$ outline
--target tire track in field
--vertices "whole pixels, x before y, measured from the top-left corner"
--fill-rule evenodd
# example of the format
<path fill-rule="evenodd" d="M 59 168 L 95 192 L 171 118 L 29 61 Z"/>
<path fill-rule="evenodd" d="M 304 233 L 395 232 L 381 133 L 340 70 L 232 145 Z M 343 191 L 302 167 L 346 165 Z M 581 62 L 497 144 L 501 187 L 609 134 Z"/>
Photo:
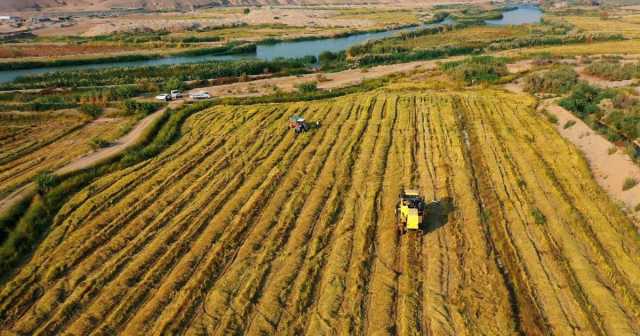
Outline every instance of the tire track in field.
<path fill-rule="evenodd" d="M 522 168 L 536 164 L 538 161 L 527 160 L 525 164 L 519 166 L 514 162 L 514 158 L 511 153 L 523 154 L 530 149 L 520 147 L 511 151 L 507 146 L 513 147 L 523 142 L 512 138 L 506 140 L 497 127 L 496 120 L 492 120 L 490 116 L 485 116 L 486 121 L 494 136 L 497 148 L 492 149 L 494 158 L 499 162 L 503 161 L 498 152 L 508 161 L 499 165 L 506 170 L 501 173 L 504 188 L 508 193 L 508 198 L 522 204 L 513 206 L 517 208 L 535 204 L 543 206 L 531 198 L 535 195 L 543 195 L 549 205 L 547 207 L 555 210 L 559 200 L 551 200 L 545 190 L 550 190 L 553 186 L 543 186 L 539 184 L 543 181 L 537 169 L 531 169 L 536 174 L 533 181 L 524 182 L 528 175 Z M 566 282 L 573 283 L 570 287 L 575 287 L 576 281 L 575 274 L 567 267 L 567 260 L 558 248 L 558 243 L 547 229 L 547 225 L 528 225 L 525 232 L 533 245 L 537 254 L 538 261 L 548 282 L 557 284 L 564 282 L 556 277 L 554 269 L 559 267 Z M 574 330 L 555 330 L 561 333 L 575 332 L 584 328 L 584 324 L 591 323 L 595 331 L 601 333 L 600 327 L 593 319 L 590 321 L 578 322 L 578 319 L 586 319 L 590 314 L 585 303 L 582 298 L 576 297 L 579 307 L 564 307 L 572 303 L 571 299 L 564 297 L 562 293 L 552 287 L 542 290 L 536 290 L 539 296 L 553 293 L 556 300 L 554 304 L 545 304 L 541 307 L 546 310 L 558 307 L 560 316 L 555 318 L 549 313 L 550 324 L 557 325 L 559 321 L 562 325 Z M 490 106 L 486 109 L 501 114 L 500 122 L 504 123 L 511 119 L 501 111 L 503 104 L 495 106 Z M 542 192 L 529 195 L 527 191 L 529 185 L 538 185 Z M 559 260 L 552 264 L 545 262 L 547 250 L 551 250 L 554 258 Z M 509 181 L 519 181 L 513 176 L 520 176 L 520 188 L 511 187 Z M 534 222 L 523 218 L 528 215 L 525 209 L 521 209 L 519 215 L 523 221 Z M 581 309 L 586 315 L 582 318 L 577 315 Z M 484 106 L 478 111 L 485 111 Z M 539 227 L 542 237 L 537 232 Z M 504 141 L 514 142 L 508 144 Z M 546 246 L 539 246 L 546 243 Z"/>
<path fill-rule="evenodd" d="M 241 225 L 240 220 L 243 214 L 249 219 L 258 214 L 259 206 L 251 208 L 251 204 L 259 204 L 261 195 L 266 200 L 274 189 L 269 183 L 281 174 L 277 173 L 262 181 L 256 176 L 252 176 L 245 180 L 230 199 L 225 200 L 225 204 L 217 212 L 206 216 L 202 224 L 202 231 L 194 238 L 195 242 L 190 242 L 191 248 L 174 263 L 174 267 L 166 276 L 171 281 L 164 281 L 155 291 L 155 295 L 145 302 L 140 309 L 144 313 L 133 316 L 123 332 L 133 333 L 147 333 L 165 311 L 167 305 L 172 305 L 166 300 L 160 298 L 166 297 L 166 290 L 179 291 L 183 286 L 190 285 L 188 276 L 194 272 L 201 272 L 198 266 L 207 255 L 197 251 L 202 251 L 203 247 L 197 243 L 211 245 L 219 239 L 223 239 L 224 235 L 226 220 L 230 220 L 229 227 L 246 229 L 248 224 Z M 284 135 L 288 132 L 282 127 L 281 135 L 275 138 L 280 139 L 272 157 L 265 162 L 256 165 L 256 169 L 252 175 L 258 175 L 262 172 L 275 171 L 278 160 L 284 158 L 283 164 L 290 161 L 301 147 L 296 144 L 289 152 L 285 149 L 291 145 L 293 137 Z M 217 271 L 224 272 L 226 267 L 219 267 Z M 257 189 L 256 193 L 249 192 Z M 239 211 L 237 215 L 232 214 Z M 227 256 L 234 257 L 233 254 Z"/>
<path fill-rule="evenodd" d="M 262 290 L 266 287 L 266 280 L 272 273 L 274 261 L 280 252 L 288 243 L 300 217 L 309 205 L 307 201 L 312 189 L 304 186 L 312 181 L 316 181 L 327 163 L 327 159 L 336 140 L 336 133 L 326 136 L 330 131 L 335 130 L 340 131 L 344 122 L 340 116 L 334 117 L 333 113 L 327 114 L 325 110 L 323 114 L 332 116 L 331 122 L 321 121 L 324 126 L 307 146 L 314 149 L 309 154 L 309 164 L 303 163 L 305 167 L 293 185 L 292 191 L 285 195 L 281 212 L 287 214 L 274 219 L 267 213 L 262 213 L 266 220 L 267 229 L 265 233 L 260 234 L 256 228 L 241 248 L 238 255 L 239 262 L 235 263 L 225 275 L 218 280 L 218 289 L 226 292 L 223 299 L 216 300 L 218 307 L 214 306 L 211 310 L 213 317 L 222 315 L 220 321 L 214 321 L 220 334 L 238 333 L 243 332 L 251 322 L 253 302 L 257 301 L 262 294 Z M 260 248 L 261 252 L 257 258 L 251 256 L 252 245 L 256 242 L 265 242 Z M 232 288 L 227 288 L 227 283 L 231 283 Z M 263 223 L 262 218 L 257 225 Z M 329 107 L 328 111 L 335 111 Z M 243 274 L 250 270 L 250 274 Z"/>
<path fill-rule="evenodd" d="M 78 301 L 71 301 L 62 306 L 61 314 L 64 314 L 65 318 L 55 319 L 51 322 L 56 322 L 58 323 L 46 325 L 45 328 L 62 328 L 63 324 L 59 323 L 61 322 L 65 323 L 73 321 L 69 317 L 77 317 L 77 307 L 72 310 L 74 316 L 69 316 L 71 311 L 66 307 L 76 307 L 80 305 Z M 97 279 L 101 279 L 100 281 L 101 285 L 86 287 L 85 291 L 87 290 L 95 292 L 104 285 L 111 281 L 122 270 L 124 266 L 116 266 L 114 267 L 105 269 L 108 275 L 102 276 L 98 276 Z M 76 296 L 81 300 L 84 298 L 83 306 L 85 306 L 91 302 L 86 299 L 93 300 L 95 295 L 89 295 L 80 293 Z M 171 174 L 174 176 L 184 176 L 180 170 L 186 169 L 191 170 L 194 165 L 188 164 L 182 166 L 178 173 Z M 198 163 L 200 159 L 197 157 L 195 158 L 191 158 L 191 162 Z M 124 255 L 124 262 L 128 262 L 130 258 Z M 138 249 L 141 249 L 143 245 L 139 245 Z M 159 191 L 154 194 L 161 195 Z M 53 329 L 43 329 L 49 331 Z M 164 183 L 167 184 L 166 180 Z M 134 247 L 130 248 L 135 248 L 135 244 Z"/>
<path fill-rule="evenodd" d="M 467 259 L 468 240 L 462 228 L 474 222 L 472 221 L 467 222 L 466 214 L 461 211 L 453 211 L 450 221 L 443 230 L 443 238 L 446 248 L 445 253 L 449 254 L 448 259 L 456 261 L 448 264 L 447 277 L 449 304 L 458 308 L 451 311 L 452 325 L 458 334 L 472 334 L 479 331 L 474 319 L 471 315 L 478 314 L 478 312 L 469 312 L 473 307 L 466 293 L 470 285 L 467 280 L 470 270 L 465 266 Z M 452 199 L 461 204 L 464 198 L 457 194 L 455 189 L 457 184 L 468 186 L 470 181 L 466 180 L 462 183 L 457 181 L 464 179 L 467 168 L 464 164 L 464 155 L 460 149 L 462 145 L 459 135 L 460 126 L 455 118 L 455 107 L 450 98 L 438 104 L 446 107 L 439 112 L 439 129 L 441 137 L 440 150 L 443 162 L 444 190 L 445 197 L 439 201 L 446 203 L 448 199 Z M 479 300 L 478 296 L 474 297 L 471 301 Z M 480 267 L 480 263 L 474 267 Z"/>
<path fill-rule="evenodd" d="M 333 141 L 327 145 L 329 153 L 326 159 L 327 165 L 323 167 L 309 196 L 305 201 L 304 209 L 296 220 L 296 224 L 286 245 L 280 254 L 279 258 L 275 260 L 273 268 L 264 284 L 265 291 L 260 296 L 248 315 L 246 326 L 242 333 L 253 334 L 252 329 L 258 328 L 268 333 L 275 333 L 283 310 L 287 312 L 284 318 L 299 315 L 290 312 L 290 308 L 286 306 L 287 297 L 293 290 L 296 275 L 302 273 L 301 267 L 306 260 L 310 247 L 317 237 L 317 232 L 326 230 L 328 211 L 334 211 L 327 208 L 332 201 L 336 187 L 337 179 L 331 177 L 337 173 L 336 159 L 352 131 L 352 123 L 347 121 L 352 119 L 354 101 L 350 100 L 346 107 L 338 106 L 339 112 L 339 126 L 330 126 L 333 134 L 326 136 Z M 291 321 L 285 324 L 292 324 L 295 322 Z M 303 327 L 297 323 L 298 328 Z"/>
<path fill-rule="evenodd" d="M 162 237 L 155 237 L 156 233 L 160 228 L 153 228 L 152 235 L 148 239 L 153 242 L 157 242 L 155 248 L 150 244 L 141 244 L 151 259 L 147 260 L 138 258 L 132 262 L 139 264 L 127 268 L 128 273 L 120 276 L 120 282 L 126 284 L 132 281 L 152 284 L 161 282 L 164 276 L 171 271 L 177 260 L 188 251 L 190 241 L 204 230 L 207 216 L 226 201 L 228 194 L 243 180 L 243 176 L 248 174 L 245 170 L 251 167 L 234 167 L 229 164 L 231 153 L 222 157 L 223 161 L 213 166 L 207 166 L 205 174 L 197 178 L 203 182 L 193 184 L 183 192 L 186 198 L 180 204 L 187 205 L 195 197 L 206 190 L 209 195 L 203 198 L 196 198 L 197 203 L 188 209 L 187 213 L 183 214 L 182 206 L 172 208 L 167 212 L 171 217 L 178 215 L 170 227 L 170 231 L 164 232 Z M 113 302 L 118 302 L 117 309 L 113 309 L 104 321 L 107 322 L 113 318 L 110 325 L 123 325 L 126 321 L 122 317 L 130 314 L 153 293 L 153 286 L 145 286 L 144 289 L 129 293 L 122 297 L 109 299 Z M 270 142 L 263 143 L 264 137 L 260 135 L 255 143 L 243 153 L 247 159 L 267 150 L 277 143 L 275 138 Z M 151 269 L 143 273 L 147 264 L 154 265 Z M 112 310 L 106 308 L 104 303 L 97 304 L 104 310 Z M 113 331 L 113 327 L 101 326 Z M 169 222 L 162 225 L 169 228 Z M 241 156 L 237 161 L 245 161 Z M 124 255 L 139 254 L 135 253 L 126 253 Z M 213 178 L 220 175 L 219 179 Z M 115 285 L 119 288 L 123 285 Z"/>
<path fill-rule="evenodd" d="M 446 302 L 448 295 L 448 272 L 449 266 L 448 249 L 443 227 L 426 235 L 423 248 L 427 257 L 425 261 L 425 267 L 428 271 L 424 289 L 425 301 L 423 318 L 425 322 L 427 334 L 436 335 L 451 335 L 455 334 L 449 306 Z M 421 180 L 425 179 L 425 169 L 432 188 L 432 199 L 436 200 L 446 197 L 446 184 L 440 181 L 440 176 L 446 179 L 445 166 L 441 145 L 442 141 L 436 130 L 436 121 L 440 112 L 438 108 L 432 108 L 432 106 L 439 106 L 440 102 L 430 95 L 422 98 L 422 112 L 423 142 L 429 146 L 424 146 L 423 160 L 417 160 L 429 168 L 420 170 L 421 174 Z M 430 241 L 433 239 L 437 249 L 433 248 Z"/>
<path fill-rule="evenodd" d="M 502 274 L 509 293 L 509 298 L 515 323 L 515 328 L 519 334 L 538 335 L 544 334 L 546 321 L 533 295 L 528 288 L 527 283 L 528 276 L 520 257 L 514 249 L 514 244 L 509 237 L 508 229 L 499 228 L 496 221 L 489 216 L 499 215 L 502 223 L 504 217 L 498 200 L 491 182 L 490 177 L 486 176 L 487 168 L 481 153 L 480 143 L 474 129 L 470 125 L 467 115 L 467 111 L 460 111 L 460 97 L 455 97 L 453 111 L 457 111 L 456 117 L 459 121 L 461 137 L 464 143 L 465 157 L 468 162 L 473 180 L 473 188 L 483 222 L 489 225 L 490 229 L 488 233 L 490 237 L 487 241 L 495 252 L 495 261 Z M 499 243 L 501 245 L 494 245 L 494 241 Z"/>
<path fill-rule="evenodd" d="M 421 261 L 422 232 L 409 232 L 399 235 L 398 266 L 401 271 L 398 275 L 396 283 L 397 298 L 395 304 L 395 332 L 404 335 L 422 335 L 421 324 L 421 302 L 422 298 L 421 289 L 422 259 Z M 402 183 L 405 188 L 416 189 L 424 196 L 424 186 L 418 182 L 417 151 L 417 127 L 416 96 L 403 99 L 404 107 L 401 111 L 406 115 L 406 119 L 401 118 L 398 122 L 402 125 L 406 125 L 406 129 L 402 128 L 402 164 L 403 170 Z M 396 224 L 398 219 L 394 218 Z"/>
<path fill-rule="evenodd" d="M 323 232 L 314 233 L 314 237 L 310 243 L 312 251 L 305 254 L 313 253 L 309 258 L 305 258 L 302 268 L 295 276 L 293 288 L 282 288 L 279 293 L 286 292 L 282 294 L 274 294 L 280 301 L 286 314 L 280 314 L 273 324 L 278 333 L 292 333 L 301 334 L 306 330 L 310 312 L 315 309 L 310 307 L 313 303 L 313 299 L 319 290 L 316 284 L 320 279 L 334 235 L 337 222 L 340 218 L 344 206 L 341 202 L 344 196 L 348 194 L 352 185 L 350 179 L 356 159 L 361 154 L 361 145 L 373 107 L 372 100 L 375 104 L 375 99 L 368 96 L 366 108 L 359 100 L 356 108 L 349 111 L 349 116 L 355 114 L 355 120 L 360 120 L 354 127 L 351 137 L 344 138 L 345 144 L 337 155 L 339 159 L 335 161 L 348 163 L 337 167 L 335 179 L 337 183 L 331 191 L 327 201 L 328 205 L 323 210 L 326 215 L 319 218 L 326 218 L 321 225 Z M 361 114 L 364 109 L 368 109 L 367 118 L 362 118 Z M 265 297 L 264 305 L 268 304 L 269 297 Z M 289 295 L 296 295 L 292 299 Z M 257 327 L 263 330 L 265 327 Z M 258 334 L 264 331 L 258 331 Z"/>
<path fill-rule="evenodd" d="M 177 290 L 197 295 L 195 301 L 188 296 L 183 300 L 175 301 L 164 308 L 162 303 L 152 310 L 151 318 L 144 318 L 144 325 L 143 330 L 147 330 L 158 320 L 166 323 L 153 326 L 156 331 L 148 330 L 152 333 L 161 333 L 165 332 L 178 333 L 187 328 L 195 314 L 196 309 L 200 306 L 204 295 L 218 279 L 228 271 L 228 266 L 232 264 L 236 258 L 239 249 L 253 230 L 249 224 L 254 222 L 258 217 L 262 208 L 258 206 L 251 206 L 256 202 L 263 202 L 269 206 L 275 207 L 279 205 L 272 202 L 277 193 L 286 192 L 282 187 L 278 186 L 279 181 L 286 181 L 292 178 L 289 170 L 285 171 L 277 166 L 272 167 L 266 180 L 262 181 L 259 192 L 251 195 L 251 200 L 243 206 L 239 215 L 232 219 L 231 225 L 227 226 L 228 230 L 221 231 L 221 240 L 233 242 L 225 244 L 228 246 L 213 245 L 214 253 L 203 253 L 195 258 L 205 258 L 203 267 L 199 268 L 200 260 L 192 266 L 184 265 L 196 273 L 196 277 L 186 278 L 190 273 L 185 274 L 181 272 L 181 276 L 177 281 Z M 288 150 L 284 147 L 280 149 L 285 158 L 277 164 L 285 167 L 300 161 L 299 155 L 305 148 L 308 138 L 303 137 L 294 142 L 294 146 Z M 287 138 L 294 140 L 295 136 L 291 132 Z M 203 243 L 207 245 L 215 244 L 215 240 Z M 162 287 L 168 290 L 169 284 L 165 282 Z M 133 327 L 133 330 L 139 330 L 141 327 Z M 243 221 L 247 224 L 242 225 L 239 221 Z M 211 270 L 218 270 L 217 275 Z M 219 252 L 221 258 L 216 258 Z M 206 252 L 212 248 L 205 248 Z M 163 316 L 170 313 L 170 317 Z M 214 276 L 207 275 L 213 272 Z M 203 237 L 210 236 L 205 233 Z M 206 229 L 216 230 L 210 227 Z M 206 285 L 202 286 L 206 279 Z M 176 290 L 175 284 L 172 289 Z M 218 222 L 214 218 L 213 222 Z M 176 268 L 175 272 L 180 269 Z"/>
<path fill-rule="evenodd" d="M 558 182 L 541 190 L 557 190 L 559 199 L 555 200 L 555 204 L 565 202 L 571 206 L 576 219 L 568 222 L 562 221 L 564 225 L 560 226 L 553 226 L 553 228 L 562 228 L 570 223 L 582 223 L 577 228 L 571 230 L 570 235 L 578 237 L 584 236 L 577 241 L 589 243 L 595 240 L 598 242 L 586 248 L 580 249 L 591 253 L 585 256 L 590 260 L 598 259 L 600 260 L 591 261 L 591 265 L 598 269 L 603 276 L 599 277 L 605 287 L 618 289 L 625 286 L 623 277 L 614 270 L 612 271 L 610 267 L 616 268 L 612 259 L 598 254 L 604 252 L 603 246 L 598 246 L 599 242 L 591 230 L 591 227 L 583 223 L 588 223 L 588 219 L 584 217 L 584 213 L 573 204 L 580 204 L 573 199 L 568 199 L 562 187 L 562 183 Z M 547 238 L 557 250 L 556 254 L 573 283 L 571 287 L 582 306 L 591 318 L 599 316 L 603 318 L 606 314 L 613 313 L 613 310 L 609 308 L 604 311 L 607 313 L 593 311 L 593 309 L 600 309 L 605 303 L 603 297 L 590 299 L 582 291 L 584 280 L 579 280 L 580 272 L 575 272 L 570 265 L 576 265 L 575 261 L 567 260 L 564 256 L 571 256 L 571 250 L 561 251 L 559 248 L 566 244 L 559 244 L 553 237 L 553 233 L 545 229 L 545 234 Z M 558 177 L 554 173 L 542 154 L 534 146 L 530 146 L 527 149 L 533 152 L 533 156 L 537 158 L 543 165 L 539 170 L 542 176 L 541 180 L 559 181 Z M 600 332 L 604 334 L 605 323 L 614 323 L 616 327 L 621 327 L 625 323 L 621 321 L 615 322 L 615 318 L 607 318 L 593 326 L 600 328 Z M 615 302 L 621 302 L 625 300 L 616 289 L 612 294 L 616 296 Z M 626 311 L 628 321 L 633 325 L 633 313 Z M 530 132 L 529 126 L 520 124 L 518 126 Z M 504 111 L 501 109 L 496 111 L 504 116 Z M 541 195 L 550 196 L 548 192 L 543 192 Z M 638 329 L 637 324 L 633 327 L 636 333 Z M 621 333 L 621 330 L 613 331 L 609 330 L 614 333 Z M 633 302 L 628 302 L 628 307 L 632 306 Z M 520 122 L 516 117 L 515 122 Z M 584 279 L 584 275 L 580 276 Z"/>
<path fill-rule="evenodd" d="M 369 318 L 366 322 L 364 331 L 360 329 L 359 334 L 366 334 L 372 328 L 369 324 L 374 323 L 381 325 L 375 329 L 387 333 L 394 332 L 394 327 L 397 292 L 397 276 L 400 271 L 397 261 L 398 255 L 396 251 L 399 244 L 399 238 L 395 222 L 395 216 L 389 216 L 389 210 L 394 209 L 396 200 L 392 198 L 394 188 L 399 190 L 402 171 L 398 168 L 398 140 L 395 133 L 391 133 L 391 141 L 387 154 L 387 164 L 384 171 L 383 180 L 383 188 L 381 206 L 376 210 L 379 212 L 377 226 L 378 226 L 377 235 L 374 239 L 377 253 L 374 257 L 371 285 L 366 298 L 366 313 Z M 394 110 L 394 124 L 398 122 L 399 106 L 399 97 L 395 97 Z M 391 178 L 387 178 L 391 174 L 396 174 Z M 386 240 L 386 243 L 381 243 L 381 240 Z"/>
<path fill-rule="evenodd" d="M 350 265 L 353 236 L 353 221 L 355 200 L 354 192 L 345 193 L 342 205 L 343 210 L 334 230 L 334 234 L 328 246 L 327 256 L 323 261 L 321 270 L 317 272 L 316 279 L 318 283 L 316 300 L 313 305 L 309 307 L 302 320 L 306 320 L 305 327 L 305 334 L 312 331 L 322 334 L 330 332 L 337 333 L 339 328 L 335 327 L 334 319 L 338 318 L 341 312 L 340 308 L 346 286 L 346 272 Z M 356 117 L 363 120 L 361 131 L 357 134 L 354 147 L 356 151 L 349 161 L 351 176 L 349 184 L 350 191 L 361 187 L 364 179 L 363 170 L 368 168 L 373 149 L 370 138 L 376 138 L 378 134 L 378 127 L 374 118 L 376 109 L 385 105 L 386 101 L 374 96 L 366 109 L 366 115 Z"/>
<path fill-rule="evenodd" d="M 37 270 L 42 268 L 50 258 L 54 255 L 56 251 L 63 249 L 63 247 L 56 244 L 48 244 L 52 247 L 48 247 L 44 242 L 36 253 L 44 255 L 44 261 L 35 267 L 34 271 L 27 274 L 27 277 L 31 278 L 31 281 L 26 281 L 24 277 L 20 280 L 14 280 L 13 283 L 17 282 L 21 284 L 22 288 L 28 290 L 28 288 L 25 288 L 25 284 L 31 285 L 37 280 L 33 278 Z M 14 301 L 9 300 L 5 297 L 0 300 L 2 302 L 7 302 L 7 304 L 2 307 L 25 307 L 23 314 L 29 308 L 31 304 L 36 302 L 30 298 L 36 295 L 36 294 L 30 296 L 28 295 L 22 295 L 30 299 L 30 303 L 24 303 L 19 304 Z M 65 246 L 64 250 L 74 251 L 78 247 L 71 247 Z M 14 294 L 20 291 L 16 291 L 14 286 L 9 286 L 13 288 L 12 293 Z M 48 235 L 52 235 L 56 233 L 54 227 L 54 231 Z M 21 314 L 12 314 L 15 316 L 21 316 Z M 5 308 L 0 309 L 4 312 Z M 58 226 L 56 223 L 54 226 Z M 65 241 L 66 244 L 69 241 Z M 18 279 L 21 277 L 18 275 Z"/>
<path fill-rule="evenodd" d="M 351 257 L 351 277 L 347 277 L 346 289 L 346 295 L 342 302 L 342 308 L 345 313 L 339 322 L 342 332 L 362 334 L 368 326 L 370 319 L 379 319 L 378 315 L 371 316 L 369 293 L 376 292 L 375 281 L 375 274 L 378 269 L 376 260 L 380 252 L 378 241 L 380 230 L 385 226 L 380 223 L 385 223 L 383 209 L 388 209 L 388 204 L 384 198 L 387 188 L 384 184 L 386 172 L 389 164 L 389 156 L 392 151 L 394 130 L 397 125 L 399 96 L 394 95 L 385 95 L 384 103 L 380 111 L 379 119 L 381 124 L 378 128 L 376 140 L 373 144 L 373 151 L 369 174 L 363 181 L 364 192 L 361 192 L 358 196 L 366 195 L 356 204 L 356 216 L 354 234 L 354 252 Z"/>

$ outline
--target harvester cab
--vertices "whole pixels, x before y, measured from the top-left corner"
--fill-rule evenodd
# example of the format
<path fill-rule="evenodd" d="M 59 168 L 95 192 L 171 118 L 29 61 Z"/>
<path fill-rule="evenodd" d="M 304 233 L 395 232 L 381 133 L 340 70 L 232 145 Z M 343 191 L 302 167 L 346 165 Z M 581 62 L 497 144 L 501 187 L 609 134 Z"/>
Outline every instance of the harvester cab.
<path fill-rule="evenodd" d="M 289 127 L 293 129 L 294 129 L 295 133 L 298 134 L 305 132 L 309 130 L 309 127 L 305 120 L 302 116 L 297 116 L 297 115 L 289 118 Z"/>
<path fill-rule="evenodd" d="M 405 233 L 408 231 L 421 231 L 422 227 L 425 209 L 425 203 L 418 190 L 406 189 L 399 195 L 399 201 L 396 209 L 396 213 L 398 217 L 398 224 L 401 233 Z"/>

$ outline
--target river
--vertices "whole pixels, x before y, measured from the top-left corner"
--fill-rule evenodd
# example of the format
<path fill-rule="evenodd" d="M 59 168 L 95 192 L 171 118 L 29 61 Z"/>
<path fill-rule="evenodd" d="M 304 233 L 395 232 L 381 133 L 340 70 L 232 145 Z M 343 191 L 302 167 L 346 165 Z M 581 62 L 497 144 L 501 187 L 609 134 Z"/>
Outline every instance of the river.
<path fill-rule="evenodd" d="M 172 56 L 155 59 L 126 62 L 116 62 L 86 65 L 51 67 L 4 71 L 0 71 L 0 83 L 10 82 L 20 77 L 58 71 L 66 71 L 109 68 L 114 67 L 133 67 L 195 63 L 216 60 L 225 61 L 229 60 L 252 59 L 272 60 L 279 57 L 294 58 L 312 55 L 316 56 L 325 51 L 337 52 L 345 50 L 354 45 L 368 41 L 382 39 L 399 33 L 417 30 L 444 24 L 453 24 L 453 20 L 447 18 L 442 22 L 435 24 L 427 24 L 414 27 L 377 32 L 357 34 L 345 37 L 320 39 L 315 40 L 283 42 L 272 44 L 259 44 L 254 54 L 224 55 L 182 56 Z M 523 5 L 514 10 L 504 12 L 502 20 L 486 20 L 487 24 L 494 25 L 525 24 L 541 22 L 542 13 L 538 7 L 531 5 Z"/>

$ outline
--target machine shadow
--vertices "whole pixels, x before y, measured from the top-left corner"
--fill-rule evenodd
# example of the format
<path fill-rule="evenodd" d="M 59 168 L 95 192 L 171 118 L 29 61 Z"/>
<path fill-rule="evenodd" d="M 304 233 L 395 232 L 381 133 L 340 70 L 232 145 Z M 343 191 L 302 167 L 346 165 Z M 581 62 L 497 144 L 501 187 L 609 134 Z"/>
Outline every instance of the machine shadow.
<path fill-rule="evenodd" d="M 427 215 L 426 220 L 422 228 L 423 234 L 428 234 L 435 231 L 441 227 L 447 224 L 449 219 L 449 214 L 454 211 L 454 207 L 453 198 L 449 197 L 444 198 L 425 205 L 425 210 Z"/>

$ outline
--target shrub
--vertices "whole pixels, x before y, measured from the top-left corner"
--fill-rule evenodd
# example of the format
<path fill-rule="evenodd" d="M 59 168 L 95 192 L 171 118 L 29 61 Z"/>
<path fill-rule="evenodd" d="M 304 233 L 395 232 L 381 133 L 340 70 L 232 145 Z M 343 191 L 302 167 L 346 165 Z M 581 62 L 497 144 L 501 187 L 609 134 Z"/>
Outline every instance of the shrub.
<path fill-rule="evenodd" d="M 586 118 L 589 115 L 597 112 L 600 110 L 598 105 L 601 100 L 605 98 L 609 98 L 613 96 L 613 92 L 596 88 L 585 83 L 578 83 L 572 91 L 571 95 L 563 99 L 559 103 L 559 105 L 570 111 L 574 112 L 582 119 Z"/>
<path fill-rule="evenodd" d="M 299 92 L 304 93 L 310 93 L 318 91 L 317 82 L 313 81 L 311 82 L 307 82 L 296 85 L 296 89 L 297 88 Z"/>
<path fill-rule="evenodd" d="M 101 115 L 103 111 L 102 107 L 92 104 L 83 104 L 81 105 L 80 106 L 80 111 L 94 118 L 95 118 Z"/>
<path fill-rule="evenodd" d="M 97 138 L 92 138 L 90 141 L 90 145 L 94 150 L 111 146 L 111 143 L 108 141 L 101 138 L 99 138 L 95 137 Z"/>
<path fill-rule="evenodd" d="M 157 110 L 162 105 L 161 103 L 143 102 L 132 100 L 126 100 L 122 103 L 122 107 L 126 115 L 132 115 L 138 114 L 142 115 L 147 115 Z"/>
<path fill-rule="evenodd" d="M 58 178 L 49 171 L 44 171 L 37 174 L 34 178 L 38 191 L 42 194 L 46 193 L 58 183 Z"/>
<path fill-rule="evenodd" d="M 575 125 L 576 123 L 576 121 L 574 120 L 569 120 L 564 124 L 563 128 L 566 129 L 567 129 Z"/>
<path fill-rule="evenodd" d="M 556 115 L 552 114 L 553 113 L 546 112 L 545 114 L 548 121 L 552 123 L 557 125 L 559 121 Z"/>
<path fill-rule="evenodd" d="M 532 93 L 541 92 L 548 93 L 563 94 L 570 91 L 578 82 L 578 75 L 572 67 L 568 66 L 562 66 L 546 72 L 538 74 L 531 74 L 525 78 L 525 91 Z"/>
<path fill-rule="evenodd" d="M 164 86 L 164 89 L 168 91 L 173 90 L 180 90 L 184 89 L 184 81 L 179 78 L 176 77 L 169 79 Z"/>
<path fill-rule="evenodd" d="M 623 64 L 619 62 L 611 60 L 605 60 L 603 61 L 594 62 L 585 69 L 588 74 L 608 80 L 616 81 L 632 79 L 640 76 L 640 65 L 636 64 Z"/>
<path fill-rule="evenodd" d="M 546 218 L 542 212 L 537 208 L 534 208 L 532 211 L 532 215 L 536 224 L 541 225 L 546 223 Z"/>
<path fill-rule="evenodd" d="M 441 69 L 457 80 L 459 80 L 469 85 L 484 82 L 492 83 L 495 82 L 508 73 L 505 60 L 503 59 L 490 56 L 479 56 L 468 58 L 462 61 L 448 62 L 441 65 Z"/>
<path fill-rule="evenodd" d="M 628 190 L 634 187 L 638 184 L 638 180 L 635 178 L 631 177 L 627 177 L 624 181 L 622 188 L 623 192 L 624 191 Z"/>

